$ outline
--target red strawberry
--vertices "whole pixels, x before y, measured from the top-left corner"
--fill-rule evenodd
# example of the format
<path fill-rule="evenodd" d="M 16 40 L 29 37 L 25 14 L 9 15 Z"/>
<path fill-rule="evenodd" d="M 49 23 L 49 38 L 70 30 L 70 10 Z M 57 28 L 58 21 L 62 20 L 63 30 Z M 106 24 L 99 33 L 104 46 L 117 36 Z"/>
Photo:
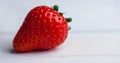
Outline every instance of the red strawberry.
<path fill-rule="evenodd" d="M 64 42 L 67 37 L 68 33 L 68 25 L 67 21 L 71 21 L 71 17 L 70 19 L 65 19 L 62 15 L 62 13 L 60 13 L 56 10 L 58 10 L 58 8 L 55 4 L 54 9 L 46 6 L 40 6 L 36 7 L 29 12 L 24 21 L 21 27 L 17 33 L 13 41 L 13 45 L 14 49 L 18 52 L 25 52 L 35 50 L 39 50 L 50 49 L 55 47 L 58 46 Z"/>

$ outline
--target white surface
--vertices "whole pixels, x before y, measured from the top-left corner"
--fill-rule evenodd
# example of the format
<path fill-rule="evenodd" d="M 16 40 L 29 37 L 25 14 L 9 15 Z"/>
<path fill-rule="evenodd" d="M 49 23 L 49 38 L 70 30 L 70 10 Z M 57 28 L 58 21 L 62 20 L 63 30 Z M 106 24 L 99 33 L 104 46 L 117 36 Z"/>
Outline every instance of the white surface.
<path fill-rule="evenodd" d="M 120 63 L 120 0 L 11 0 L 0 0 L 0 45 L 0 63 L 51 63 L 49 62 L 54 63 Z M 67 13 L 64 15 L 67 17 L 71 17 L 73 18 L 73 22 L 69 24 L 72 26 L 72 30 L 70 31 L 73 31 L 78 30 L 75 32 L 71 32 L 68 37 L 64 44 L 55 49 L 47 51 L 38 51 L 26 53 L 21 53 L 21 54 L 13 52 L 12 45 L 12 41 L 15 34 L 21 25 L 27 13 L 34 7 L 39 5 L 43 5 L 54 6 L 52 5 L 56 4 L 60 6 L 60 11 Z"/>
<path fill-rule="evenodd" d="M 70 32 L 69 36 L 65 42 L 65 43 L 60 46 L 57 48 L 52 50 L 44 51 L 37 51 L 25 53 L 15 53 L 12 48 L 12 41 L 15 34 L 13 33 L 0 33 L 0 62 L 3 63 L 51 63 L 49 62 L 54 63 L 75 63 L 73 62 L 78 63 L 120 63 L 120 32 L 82 32 L 77 31 L 75 32 Z"/>
<path fill-rule="evenodd" d="M 61 12 L 65 12 L 66 13 L 65 16 L 67 17 L 71 17 L 73 18 L 73 22 L 69 24 L 72 26 L 72 30 L 80 30 L 78 31 L 85 30 L 114 30 L 119 29 L 120 31 L 120 0 L 11 0 L 13 1 L 9 0 L 0 0 L 0 18 L 1 16 L 0 21 L 0 32 L 10 32 L 8 31 L 12 32 L 17 31 L 20 26 L 24 20 L 24 19 L 26 15 L 30 10 L 36 6 L 40 5 L 44 5 L 53 6 L 55 4 L 59 5 L 60 6 L 60 10 Z"/>

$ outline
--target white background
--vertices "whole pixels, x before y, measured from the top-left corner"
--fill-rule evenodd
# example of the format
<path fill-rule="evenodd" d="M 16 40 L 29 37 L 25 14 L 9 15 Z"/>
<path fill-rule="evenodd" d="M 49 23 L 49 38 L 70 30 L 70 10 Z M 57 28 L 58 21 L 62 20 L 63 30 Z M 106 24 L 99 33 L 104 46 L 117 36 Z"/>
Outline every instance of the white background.
<path fill-rule="evenodd" d="M 0 32 L 7 32 L 5 31 L 15 32 L 17 31 L 24 20 L 25 17 L 30 10 L 36 6 L 43 5 L 47 5 L 52 7 L 55 4 L 59 5 L 60 9 L 61 12 L 65 12 L 66 13 L 65 16 L 67 17 L 71 17 L 73 18 L 73 22 L 70 25 L 72 26 L 72 30 L 87 31 L 110 30 L 120 30 L 120 0 L 11 0 L 13 1 L 9 0 L 1 0 L 0 5 Z"/>
<path fill-rule="evenodd" d="M 3 63 L 49 63 L 76 63 L 120 63 L 120 17 L 120 0 L 0 0 L 0 62 Z M 64 12 L 67 13 L 63 16 L 68 17 L 72 17 L 73 19 L 72 23 L 68 24 L 71 25 L 72 29 L 69 34 L 67 40 L 60 46 L 52 50 L 44 51 L 36 51 L 25 53 L 16 53 L 13 51 L 12 44 L 14 37 L 19 28 L 23 22 L 25 17 L 30 10 L 36 6 L 43 5 L 47 5 L 52 7 L 55 4 L 59 5 L 61 13 L 62 12 Z"/>

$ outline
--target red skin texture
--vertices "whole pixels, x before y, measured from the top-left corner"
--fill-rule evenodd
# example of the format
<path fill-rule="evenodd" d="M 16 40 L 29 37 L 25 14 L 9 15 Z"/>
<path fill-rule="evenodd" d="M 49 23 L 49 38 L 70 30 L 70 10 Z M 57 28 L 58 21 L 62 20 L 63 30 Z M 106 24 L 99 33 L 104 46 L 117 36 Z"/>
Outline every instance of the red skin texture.
<path fill-rule="evenodd" d="M 13 41 L 13 48 L 18 52 L 25 52 L 35 50 L 40 50 L 51 49 L 58 46 L 64 42 L 67 37 L 68 33 L 68 24 L 64 17 L 56 11 L 53 9 L 49 7 L 45 6 L 39 6 L 37 7 L 36 7 L 29 12 L 24 21 L 22 25 L 16 35 Z"/>

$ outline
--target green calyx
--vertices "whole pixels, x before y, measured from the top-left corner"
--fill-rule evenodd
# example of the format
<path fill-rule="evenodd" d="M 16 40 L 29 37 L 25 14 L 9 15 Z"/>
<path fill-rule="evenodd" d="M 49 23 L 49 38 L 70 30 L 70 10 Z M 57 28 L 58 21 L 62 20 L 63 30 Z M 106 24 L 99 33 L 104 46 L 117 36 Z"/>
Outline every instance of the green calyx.
<path fill-rule="evenodd" d="M 53 9 L 57 11 L 59 10 L 59 7 L 56 5 L 54 5 Z"/>
<path fill-rule="evenodd" d="M 59 12 L 59 14 L 63 15 L 65 13 Z"/>
<path fill-rule="evenodd" d="M 68 29 L 71 30 L 71 26 L 70 25 Z"/>
<path fill-rule="evenodd" d="M 71 22 L 72 20 L 71 16 L 70 18 L 66 18 L 67 22 Z"/>
<path fill-rule="evenodd" d="M 54 5 L 53 8 L 54 10 L 59 11 L 59 9 L 58 5 Z M 71 22 L 72 22 L 72 18 L 70 16 L 69 18 L 65 18 L 68 23 Z M 65 13 L 59 12 L 57 12 L 61 15 L 63 15 Z M 69 29 L 70 31 L 71 27 L 70 25 L 68 29 Z"/>

